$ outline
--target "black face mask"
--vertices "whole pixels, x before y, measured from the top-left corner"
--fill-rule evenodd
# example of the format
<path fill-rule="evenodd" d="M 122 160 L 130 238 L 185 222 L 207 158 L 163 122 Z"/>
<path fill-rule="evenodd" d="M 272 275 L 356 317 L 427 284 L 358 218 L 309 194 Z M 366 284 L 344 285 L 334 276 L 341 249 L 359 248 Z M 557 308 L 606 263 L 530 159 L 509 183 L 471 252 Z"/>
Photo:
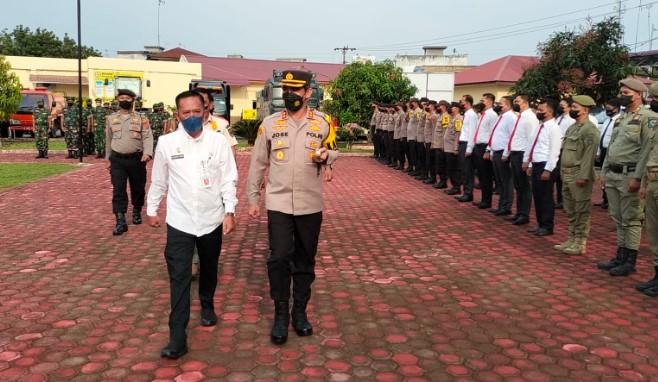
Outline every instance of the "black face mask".
<path fill-rule="evenodd" d="M 559 106 L 556 111 L 557 115 L 563 115 L 565 110 L 564 109 L 563 107 Z"/>
<path fill-rule="evenodd" d="M 628 106 L 632 103 L 632 96 L 625 95 L 621 95 L 619 98 L 619 99 L 621 106 L 627 107 Z"/>
<path fill-rule="evenodd" d="M 658 113 L 658 100 L 652 100 L 650 103 L 650 109 L 653 111 Z"/>
<path fill-rule="evenodd" d="M 292 92 L 285 92 L 282 97 L 284 101 L 285 107 L 288 111 L 294 112 L 298 111 L 303 105 L 303 97 L 296 94 Z"/>
<path fill-rule="evenodd" d="M 485 109 L 485 106 L 483 102 L 481 102 L 477 104 L 473 107 L 477 109 L 476 110 L 481 112 L 481 111 Z"/>
<path fill-rule="evenodd" d="M 39 104 L 38 107 L 39 108 L 44 108 L 44 105 L 43 104 Z"/>
<path fill-rule="evenodd" d="M 493 107 L 493 111 L 498 114 L 502 111 L 502 106 L 498 105 L 496 105 Z"/>
<path fill-rule="evenodd" d="M 519 111 L 520 113 L 520 106 L 517 104 L 513 104 L 513 108 L 512 106 L 513 111 L 518 113 Z"/>
<path fill-rule="evenodd" d="M 614 110 L 607 110 L 606 108 L 606 114 L 608 117 L 612 117 L 616 114 Z"/>
<path fill-rule="evenodd" d="M 72 107 L 73 105 L 73 103 L 71 102 L 69 103 L 67 103 L 68 108 L 69 107 Z"/>
<path fill-rule="evenodd" d="M 578 111 L 574 110 L 570 110 L 569 112 L 569 116 L 573 119 L 577 119 L 578 118 L 580 113 Z"/>
<path fill-rule="evenodd" d="M 546 116 L 545 113 L 538 112 L 537 114 L 536 112 L 536 116 L 539 121 L 543 121 L 544 120 Z"/>
<path fill-rule="evenodd" d="M 119 101 L 119 107 L 122 109 L 127 110 L 131 110 L 132 108 L 133 102 L 125 100 L 121 100 L 123 101 Z"/>

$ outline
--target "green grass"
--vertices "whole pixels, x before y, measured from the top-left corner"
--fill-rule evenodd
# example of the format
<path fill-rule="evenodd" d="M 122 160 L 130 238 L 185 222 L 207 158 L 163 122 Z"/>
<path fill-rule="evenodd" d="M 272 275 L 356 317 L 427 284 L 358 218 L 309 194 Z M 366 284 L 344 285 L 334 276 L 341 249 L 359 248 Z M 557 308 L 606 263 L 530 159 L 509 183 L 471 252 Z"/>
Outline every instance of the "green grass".
<path fill-rule="evenodd" d="M 0 165 L 0 191 L 4 191 L 10 188 L 15 187 L 51 176 L 68 172 L 78 167 L 77 165 L 61 163 L 4 163 Z"/>
<path fill-rule="evenodd" d="M 36 142 L 34 139 L 30 140 L 7 140 L 3 139 L 1 145 L 0 150 L 35 150 L 36 153 Z M 57 138 L 55 139 L 49 139 L 49 150 L 66 150 L 66 144 L 63 138 Z"/>

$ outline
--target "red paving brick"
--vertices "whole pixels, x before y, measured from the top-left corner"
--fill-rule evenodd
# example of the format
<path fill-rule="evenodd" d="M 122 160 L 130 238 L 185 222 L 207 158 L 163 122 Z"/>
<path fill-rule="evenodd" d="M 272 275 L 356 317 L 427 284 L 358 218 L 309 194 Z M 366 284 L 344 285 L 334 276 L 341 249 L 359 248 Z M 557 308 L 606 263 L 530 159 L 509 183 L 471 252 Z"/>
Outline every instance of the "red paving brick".
<path fill-rule="evenodd" d="M 100 160 L 86 158 L 80 169 L 0 193 L 0 374 L 0 380 L 66 380 L 81 381 L 136 380 L 191 381 L 204 380 L 241 381 L 362 380 L 385 381 L 501 380 L 560 381 L 613 380 L 640 381 L 658 380 L 658 302 L 635 291 L 632 284 L 649 278 L 650 263 L 646 244 L 642 245 L 637 274 L 626 278 L 613 278 L 595 268 L 595 261 L 609 258 L 616 248 L 612 224 L 605 211 L 593 207 L 591 236 L 585 256 L 566 256 L 551 249 L 567 234 L 564 214 L 558 211 L 555 237 L 531 238 L 522 227 L 515 227 L 471 206 L 362 156 L 342 157 L 335 167 L 336 180 L 326 186 L 327 205 L 317 260 L 317 276 L 308 315 L 315 328 L 314 336 L 299 338 L 292 332 L 285 346 L 270 345 L 268 334 L 274 310 L 269 299 L 265 263 L 268 250 L 266 220 L 254 221 L 247 218 L 244 187 L 250 154 L 238 154 L 240 176 L 237 232 L 224 239 L 216 301 L 219 324 L 212 328 L 200 327 L 198 299 L 194 298 L 189 331 L 189 353 L 179 360 L 161 360 L 158 353 L 167 341 L 168 283 L 162 252 L 165 240 L 164 230 L 132 225 L 122 237 L 112 237 L 111 190 L 109 177 Z M 34 153 L 0 153 L 0 167 L 13 162 L 34 162 Z M 50 162 L 69 162 L 61 152 L 52 152 Z"/>

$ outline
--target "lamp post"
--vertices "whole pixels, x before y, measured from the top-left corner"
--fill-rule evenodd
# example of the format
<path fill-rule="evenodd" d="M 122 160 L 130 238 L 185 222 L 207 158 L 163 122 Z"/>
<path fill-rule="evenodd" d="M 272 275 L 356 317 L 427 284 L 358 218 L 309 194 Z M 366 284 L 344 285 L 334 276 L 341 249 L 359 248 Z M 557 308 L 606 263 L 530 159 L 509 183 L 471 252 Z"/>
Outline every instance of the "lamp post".
<path fill-rule="evenodd" d="M 78 132 L 78 146 L 79 160 L 81 164 L 83 161 L 84 150 L 83 143 L 83 113 L 82 106 L 83 108 L 82 95 L 82 56 L 81 33 L 81 0 L 77 0 L 77 16 L 78 38 L 78 117 L 79 121 Z"/>
<path fill-rule="evenodd" d="M 165 1 L 163 0 L 158 0 L 157 25 L 157 41 L 158 49 L 160 46 L 160 5 L 165 3 Z"/>

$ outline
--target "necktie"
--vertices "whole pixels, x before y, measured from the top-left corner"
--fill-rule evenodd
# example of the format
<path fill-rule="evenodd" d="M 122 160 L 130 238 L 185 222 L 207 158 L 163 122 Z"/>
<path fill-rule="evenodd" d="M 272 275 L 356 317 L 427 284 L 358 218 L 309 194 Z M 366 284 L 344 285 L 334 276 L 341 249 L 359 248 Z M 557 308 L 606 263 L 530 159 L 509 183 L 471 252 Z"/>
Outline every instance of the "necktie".
<path fill-rule="evenodd" d="M 508 144 L 507 152 L 511 152 L 511 148 L 513 139 L 518 125 L 521 117 L 519 116 L 514 126 Z"/>
<path fill-rule="evenodd" d="M 538 132 L 536 136 L 530 151 L 529 158 L 529 162 L 532 163 L 533 161 L 533 155 L 535 147 L 537 143 L 542 130 L 544 126 L 544 124 L 542 123 L 539 128 Z"/>
<path fill-rule="evenodd" d="M 502 118 L 502 115 L 498 117 L 498 119 L 493 128 L 492 131 L 490 138 L 488 142 L 488 145 L 491 149 L 492 147 L 492 142 L 495 131 L 500 122 Z"/>
<path fill-rule="evenodd" d="M 481 125 L 485 115 L 483 114 L 482 114 L 478 123 L 474 137 L 474 143 L 477 144 L 477 138 L 479 131 Z"/>
<path fill-rule="evenodd" d="M 605 149 L 604 148 L 603 145 L 603 141 L 607 131 L 609 127 L 612 122 L 612 118 L 610 118 L 607 125 L 606 126 L 601 136 L 601 139 L 599 145 L 601 150 Z"/>

